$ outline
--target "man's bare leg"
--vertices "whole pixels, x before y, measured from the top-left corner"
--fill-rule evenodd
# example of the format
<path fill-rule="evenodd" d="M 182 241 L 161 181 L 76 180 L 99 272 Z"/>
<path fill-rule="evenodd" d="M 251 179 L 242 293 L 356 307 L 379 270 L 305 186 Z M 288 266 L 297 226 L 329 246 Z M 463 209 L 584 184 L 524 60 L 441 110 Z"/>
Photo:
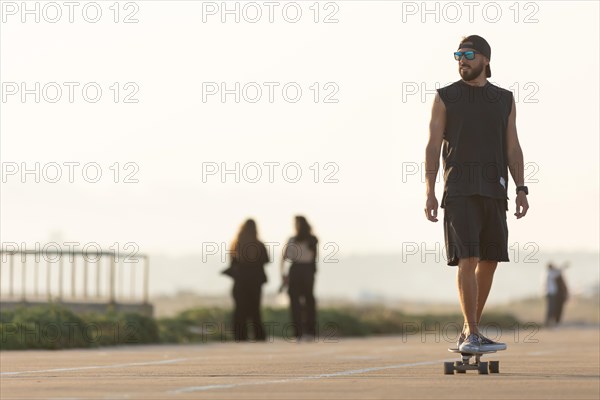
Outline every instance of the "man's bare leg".
<path fill-rule="evenodd" d="M 479 325 L 484 307 L 491 289 L 493 278 L 498 262 L 496 261 L 480 260 L 475 271 L 477 283 L 477 323 Z"/>
<path fill-rule="evenodd" d="M 478 288 L 477 318 L 478 328 L 480 323 L 483 310 L 492 285 L 494 273 L 497 266 L 497 261 L 488 261 L 479 261 L 478 265 L 476 269 L 476 273 Z M 506 350 L 506 344 L 504 343 L 492 341 L 486 338 L 483 338 L 484 342 L 482 343 L 490 350 Z"/>
<path fill-rule="evenodd" d="M 478 258 L 474 257 L 464 258 L 459 259 L 457 274 L 457 282 L 461 307 L 464 319 L 464 324 L 463 331 L 467 337 L 470 333 L 479 334 L 477 314 L 477 300 L 478 296 L 476 270 L 478 262 Z"/>

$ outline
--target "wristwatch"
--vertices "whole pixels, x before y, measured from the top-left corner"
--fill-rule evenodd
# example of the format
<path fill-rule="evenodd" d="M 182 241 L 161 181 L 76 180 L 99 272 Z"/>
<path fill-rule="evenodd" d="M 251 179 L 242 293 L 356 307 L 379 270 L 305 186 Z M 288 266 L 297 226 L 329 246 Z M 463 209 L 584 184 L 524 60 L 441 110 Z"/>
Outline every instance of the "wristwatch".
<path fill-rule="evenodd" d="M 516 189 L 516 193 L 518 196 L 519 191 L 523 191 L 527 196 L 528 194 L 528 187 L 526 186 L 517 186 Z"/>

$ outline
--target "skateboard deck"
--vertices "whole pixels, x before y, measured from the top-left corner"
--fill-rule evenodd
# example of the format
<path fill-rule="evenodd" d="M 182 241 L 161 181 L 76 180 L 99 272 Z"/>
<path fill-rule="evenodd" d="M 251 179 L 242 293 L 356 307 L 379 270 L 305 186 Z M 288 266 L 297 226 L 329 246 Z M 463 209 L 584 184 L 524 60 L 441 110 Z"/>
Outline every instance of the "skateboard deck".
<path fill-rule="evenodd" d="M 460 353 L 464 355 L 481 355 L 485 354 L 494 353 L 498 351 L 496 350 L 491 350 L 475 352 L 467 352 L 461 351 L 457 348 L 448 348 L 448 352 L 449 351 L 453 353 Z"/>
<path fill-rule="evenodd" d="M 444 374 L 454 374 L 455 370 L 458 373 L 466 373 L 467 370 L 477 370 L 479 374 L 499 373 L 499 361 L 491 361 L 487 362 L 479 360 L 484 354 L 496 353 L 496 350 L 473 352 L 467 352 L 461 351 L 457 348 L 449 348 L 448 351 L 461 354 L 461 361 L 451 362 L 444 362 Z M 471 358 L 475 358 L 474 362 L 471 362 Z"/>

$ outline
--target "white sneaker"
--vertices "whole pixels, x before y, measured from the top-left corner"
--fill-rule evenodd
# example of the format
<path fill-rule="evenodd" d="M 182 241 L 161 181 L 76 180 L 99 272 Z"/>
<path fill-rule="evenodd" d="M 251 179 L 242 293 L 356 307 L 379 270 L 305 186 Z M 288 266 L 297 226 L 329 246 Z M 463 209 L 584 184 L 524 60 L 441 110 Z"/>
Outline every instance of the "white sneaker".
<path fill-rule="evenodd" d="M 465 340 L 465 336 L 464 333 L 461 333 L 458 340 L 456 347 L 458 349 L 459 349 L 461 345 L 464 341 Z"/>
<path fill-rule="evenodd" d="M 506 350 L 507 346 L 505 343 L 497 342 L 494 341 L 481 335 L 481 350 L 484 351 L 490 350 L 489 351 L 495 350 L 494 351 Z"/>
<path fill-rule="evenodd" d="M 464 342 L 459 346 L 459 350 L 463 352 L 473 353 L 482 351 L 481 350 L 481 341 L 480 337 L 476 334 L 470 334 L 469 336 L 465 338 Z"/>

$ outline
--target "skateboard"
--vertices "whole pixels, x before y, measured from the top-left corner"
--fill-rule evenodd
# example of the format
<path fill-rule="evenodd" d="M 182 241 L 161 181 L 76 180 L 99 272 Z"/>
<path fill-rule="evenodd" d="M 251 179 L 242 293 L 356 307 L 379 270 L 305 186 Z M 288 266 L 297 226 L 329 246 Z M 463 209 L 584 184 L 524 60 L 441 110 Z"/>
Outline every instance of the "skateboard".
<path fill-rule="evenodd" d="M 444 362 L 444 374 L 454 374 L 454 370 L 458 373 L 466 373 L 467 370 L 477 370 L 479 374 L 499 373 L 499 361 L 491 361 L 487 362 L 479 360 L 484 354 L 495 353 L 497 350 L 474 352 L 462 352 L 457 348 L 449 348 L 448 351 L 461 354 L 462 361 L 450 362 Z M 471 358 L 475 358 L 473 363 L 470 362 Z"/>

